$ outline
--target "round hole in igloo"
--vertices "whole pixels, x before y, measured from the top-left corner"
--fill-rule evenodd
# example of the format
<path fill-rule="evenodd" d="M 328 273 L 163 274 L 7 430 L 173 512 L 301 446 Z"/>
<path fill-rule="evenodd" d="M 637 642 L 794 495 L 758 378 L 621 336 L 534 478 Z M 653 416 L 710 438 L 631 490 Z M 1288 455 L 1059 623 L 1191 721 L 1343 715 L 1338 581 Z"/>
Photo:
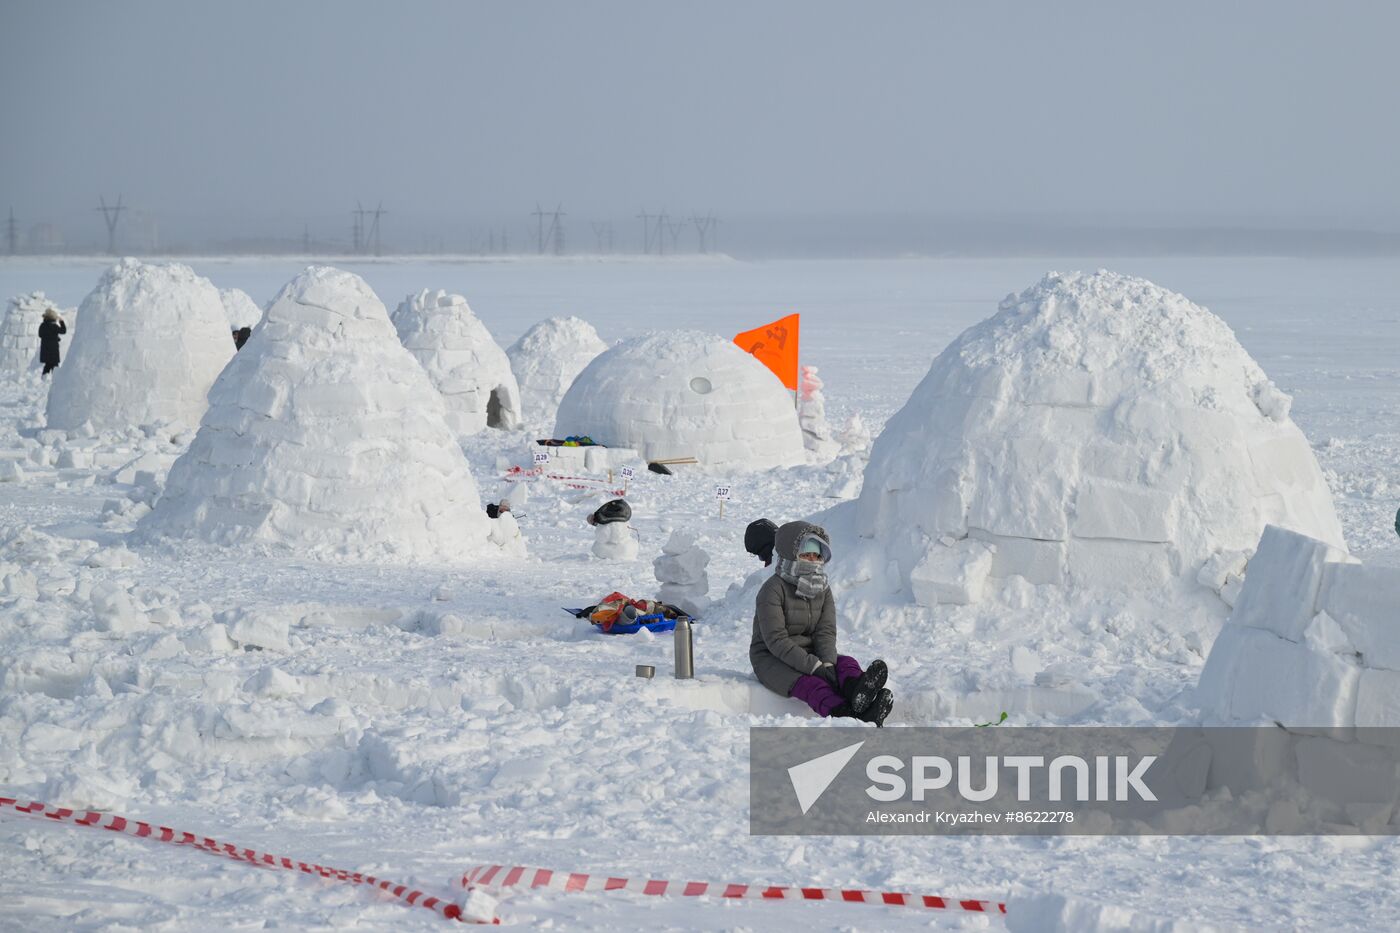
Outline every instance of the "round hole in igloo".
<path fill-rule="evenodd" d="M 710 393 L 713 389 L 712 384 L 708 378 L 702 376 L 698 376 L 691 379 L 689 384 L 691 389 L 698 394 L 704 395 Z"/>

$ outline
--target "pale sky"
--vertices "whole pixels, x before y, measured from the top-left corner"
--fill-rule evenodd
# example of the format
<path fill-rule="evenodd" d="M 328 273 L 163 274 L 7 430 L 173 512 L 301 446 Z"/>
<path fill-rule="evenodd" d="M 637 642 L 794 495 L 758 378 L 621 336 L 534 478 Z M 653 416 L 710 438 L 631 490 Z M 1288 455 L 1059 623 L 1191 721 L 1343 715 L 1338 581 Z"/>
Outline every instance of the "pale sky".
<path fill-rule="evenodd" d="M 354 200 L 383 201 L 399 225 L 508 219 L 522 229 L 535 202 L 563 202 L 582 240 L 592 216 L 630 220 L 642 207 L 742 215 L 931 214 L 943 217 L 1088 219 L 1096 222 L 1321 226 L 1400 230 L 1400 4 L 1260 2 L 1081 3 L 569 2 L 0 2 L 0 210 L 94 227 L 97 195 L 119 193 L 173 229 L 279 230 L 300 235 L 304 222 L 347 227 Z"/>

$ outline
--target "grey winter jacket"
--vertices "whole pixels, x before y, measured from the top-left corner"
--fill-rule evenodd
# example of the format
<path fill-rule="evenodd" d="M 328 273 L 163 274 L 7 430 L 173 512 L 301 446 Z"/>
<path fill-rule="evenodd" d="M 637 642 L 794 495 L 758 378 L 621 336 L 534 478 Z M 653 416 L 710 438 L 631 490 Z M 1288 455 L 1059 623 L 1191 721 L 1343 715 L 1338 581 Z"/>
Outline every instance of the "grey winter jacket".
<path fill-rule="evenodd" d="M 800 598 L 794 585 L 774 574 L 761 588 L 757 597 L 750 653 L 751 664 L 759 681 L 771 690 L 787 697 L 800 676 L 813 673 L 822 663 L 834 664 L 837 656 L 836 641 L 835 599 L 829 588 L 820 596 L 810 600 Z M 799 541 L 807 534 L 814 534 L 829 542 L 826 532 L 819 526 L 804 522 L 784 524 L 777 532 L 775 551 L 779 557 L 795 560 Z"/>

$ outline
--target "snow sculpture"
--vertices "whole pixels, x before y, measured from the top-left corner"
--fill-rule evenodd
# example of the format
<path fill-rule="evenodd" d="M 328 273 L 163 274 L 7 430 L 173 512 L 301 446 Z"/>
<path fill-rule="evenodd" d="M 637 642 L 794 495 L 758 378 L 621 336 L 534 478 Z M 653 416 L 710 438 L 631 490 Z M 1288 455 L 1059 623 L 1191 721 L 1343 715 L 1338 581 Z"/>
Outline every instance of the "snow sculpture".
<path fill-rule="evenodd" d="M 210 407 L 190 448 L 171 466 L 165 492 L 137 529 L 146 536 L 195 537 L 221 544 L 266 543 L 323 556 L 456 561 L 497 550 L 488 545 L 489 523 L 462 451 L 447 423 L 443 402 L 411 355 L 399 343 L 384 306 L 360 277 L 330 267 L 310 267 L 283 288 L 243 349 L 235 356 L 210 393 Z"/>
<path fill-rule="evenodd" d="M 826 418 L 823 390 L 824 384 L 818 375 L 817 366 L 803 365 L 800 370 L 798 397 L 798 414 L 805 448 L 821 461 L 830 460 L 840 449 Z"/>
<path fill-rule="evenodd" d="M 181 264 L 154 265 L 127 258 L 108 269 L 77 313 L 82 322 L 55 373 L 47 404 L 48 427 L 71 430 L 90 422 L 94 429 L 124 431 L 139 425 L 168 422 L 196 425 L 207 408 L 207 392 L 235 351 L 218 291 L 209 281 Z"/>
<path fill-rule="evenodd" d="M 40 342 L 38 331 L 45 312 L 51 309 L 57 311 L 62 315 L 69 326 L 65 341 L 71 340 L 74 332 L 71 313 L 63 311 L 42 292 L 37 291 L 26 295 L 17 296 L 10 299 L 4 321 L 0 328 L 0 373 L 11 376 L 20 375 L 40 368 L 38 357 Z M 62 348 L 66 351 L 68 344 Z"/>
<path fill-rule="evenodd" d="M 653 332 L 618 344 L 595 358 L 577 377 L 560 403 L 554 435 L 589 435 L 600 444 L 638 449 L 645 461 L 693 456 L 707 467 L 760 469 L 806 463 L 806 453 L 791 396 L 772 372 L 728 340 L 695 331 Z"/>
<path fill-rule="evenodd" d="M 934 362 L 927 376 L 875 441 L 858 500 L 838 506 L 829 521 L 846 535 L 844 574 L 850 582 L 881 577 L 890 591 L 902 588 L 919 604 L 977 601 L 986 578 L 1020 575 L 1033 583 L 1075 584 L 1137 591 L 1194 576 L 1216 555 L 1249 550 L 1266 524 L 1280 524 L 1341 547 L 1343 539 L 1331 496 L 1306 439 L 1287 417 L 1291 400 L 1273 385 L 1220 319 L 1182 297 L 1141 279 L 1104 272 L 1049 275 L 1019 296 L 1008 296 L 996 315 L 964 332 Z"/>
<path fill-rule="evenodd" d="M 580 372 L 607 347 L 590 324 L 582 319 L 570 316 L 550 318 L 534 325 L 506 350 L 512 371 L 519 385 L 524 413 L 531 421 L 552 424 L 560 402 L 569 387 Z"/>
<path fill-rule="evenodd" d="M 709 605 L 708 593 L 709 583 L 706 569 L 711 557 L 700 547 L 694 534 L 675 530 L 663 547 L 662 554 L 653 561 L 655 576 L 661 584 L 657 598 L 662 602 L 676 606 L 694 617 L 701 617 Z"/>
<path fill-rule="evenodd" d="M 403 345 L 418 360 L 445 401 L 449 426 L 460 436 L 475 434 L 488 427 L 512 430 L 521 425 L 520 392 L 506 356 L 460 294 L 425 290 L 406 298 L 393 313 L 393 324 Z"/>
<path fill-rule="evenodd" d="M 261 319 L 263 311 L 246 292 L 236 288 L 220 289 L 220 298 L 224 308 L 230 332 L 246 327 L 255 327 Z"/>
<path fill-rule="evenodd" d="M 608 560 L 631 561 L 637 558 L 639 550 L 638 536 L 626 521 L 595 525 L 595 537 L 591 552 L 595 557 Z"/>

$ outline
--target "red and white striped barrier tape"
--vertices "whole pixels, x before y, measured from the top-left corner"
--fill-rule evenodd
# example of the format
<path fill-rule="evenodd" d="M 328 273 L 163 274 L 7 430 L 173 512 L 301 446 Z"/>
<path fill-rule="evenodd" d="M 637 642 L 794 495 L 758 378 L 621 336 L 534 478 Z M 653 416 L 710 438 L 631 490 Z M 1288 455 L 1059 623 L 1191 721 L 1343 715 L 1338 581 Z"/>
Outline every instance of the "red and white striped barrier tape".
<path fill-rule="evenodd" d="M 528 470 L 518 467 L 512 467 L 501 479 L 507 482 L 516 482 L 526 479 L 545 478 L 571 488 L 593 491 L 600 491 L 619 497 L 625 495 L 626 490 L 621 488 L 609 488 L 608 481 L 591 477 L 577 476 L 546 472 L 542 467 Z"/>
<path fill-rule="evenodd" d="M 468 870 L 459 882 L 467 888 L 477 887 L 496 890 L 518 887 L 573 892 L 624 892 L 652 896 L 705 897 L 737 899 L 846 902 L 989 914 L 1006 914 L 1005 903 L 982 900 L 961 900 L 927 895 L 834 888 L 681 882 L 565 872 L 524 866 L 478 865 Z"/>
<path fill-rule="evenodd" d="M 0 797 L 0 812 L 10 809 L 16 813 L 72 825 L 106 830 L 153 841 L 191 847 L 198 850 L 263 867 L 295 871 L 332 880 L 377 888 L 412 906 L 428 909 L 447 919 L 476 923 L 499 923 L 491 903 L 480 898 L 475 905 L 469 895 L 466 911 L 456 901 L 430 896 L 417 889 L 357 872 L 351 872 L 265 853 L 183 831 L 95 811 L 78 811 L 37 802 L 21 803 L 14 798 Z"/>

